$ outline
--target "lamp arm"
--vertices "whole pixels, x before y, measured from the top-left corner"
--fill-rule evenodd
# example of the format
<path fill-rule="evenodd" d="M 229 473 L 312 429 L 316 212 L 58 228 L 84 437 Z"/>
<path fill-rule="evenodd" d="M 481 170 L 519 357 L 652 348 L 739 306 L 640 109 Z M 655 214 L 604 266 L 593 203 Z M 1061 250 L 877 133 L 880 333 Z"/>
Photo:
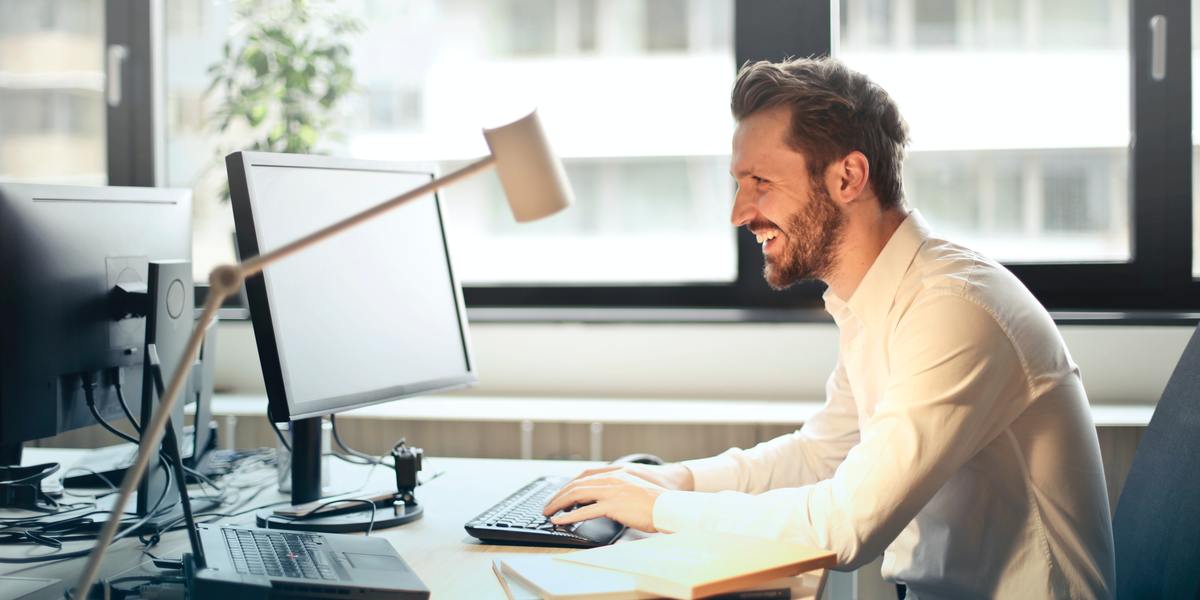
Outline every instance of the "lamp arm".
<path fill-rule="evenodd" d="M 271 251 L 245 260 L 237 266 L 243 278 L 252 276 L 260 272 L 268 265 L 310 246 L 374 218 L 380 214 L 462 179 L 469 177 L 494 165 L 496 157 L 489 155 L 442 177 L 430 181 L 412 190 L 342 220 Z"/>
<path fill-rule="evenodd" d="M 144 426 L 142 437 L 147 443 L 141 444 L 133 464 L 127 470 L 109 519 L 104 526 L 75 587 L 81 598 L 87 598 L 107 549 L 113 540 L 129 499 L 141 481 L 155 448 L 160 444 L 172 409 L 202 345 L 204 334 L 224 300 L 238 291 L 246 278 L 262 272 L 265 267 L 324 240 L 372 219 L 381 214 L 447 185 L 485 170 L 495 164 L 494 156 L 489 155 L 453 172 L 273 250 L 246 260 L 236 265 L 219 266 L 210 273 L 210 291 L 201 315 L 188 341 L 184 354 L 176 368 L 150 423 Z"/>

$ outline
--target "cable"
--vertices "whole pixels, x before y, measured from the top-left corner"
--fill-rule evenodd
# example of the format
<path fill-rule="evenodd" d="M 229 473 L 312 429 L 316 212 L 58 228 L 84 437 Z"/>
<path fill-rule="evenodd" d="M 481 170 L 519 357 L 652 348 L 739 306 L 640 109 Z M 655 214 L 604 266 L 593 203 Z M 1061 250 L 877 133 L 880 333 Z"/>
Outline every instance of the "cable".
<path fill-rule="evenodd" d="M 226 493 L 224 487 L 215 483 L 213 480 L 196 470 L 190 467 L 184 466 L 183 469 L 187 474 L 196 478 L 202 486 L 206 485 L 215 492 L 222 495 Z"/>
<path fill-rule="evenodd" d="M 352 464 L 367 465 L 382 465 L 389 468 L 395 469 L 395 465 L 386 461 L 387 454 L 376 457 L 349 447 L 341 438 L 337 426 L 336 415 L 331 414 L 329 418 L 331 423 L 332 432 L 335 443 L 350 456 L 334 453 L 330 455 Z M 406 440 L 402 435 L 392 446 L 393 449 L 401 447 L 406 445 Z M 364 462 L 361 462 L 353 459 L 358 459 Z"/>
<path fill-rule="evenodd" d="M 102 481 L 109 487 L 109 491 L 99 494 L 81 494 L 75 493 L 64 487 L 64 493 L 70 495 L 80 497 L 87 497 L 98 498 L 118 491 L 119 489 L 108 477 L 101 473 L 86 467 L 75 465 L 67 469 L 63 474 L 64 480 L 68 474 L 77 471 L 89 473 Z"/>
<path fill-rule="evenodd" d="M 268 423 L 274 432 L 278 440 L 289 453 L 289 456 L 292 452 L 292 448 L 279 429 L 273 418 L 270 407 L 268 405 L 267 413 Z"/>
<path fill-rule="evenodd" d="M 123 391 L 122 378 L 122 372 L 118 367 L 114 371 L 114 385 L 120 406 L 130 423 L 140 438 L 142 432 L 142 428 L 138 422 L 134 417 L 128 405 Z"/>
<path fill-rule="evenodd" d="M 83 373 L 81 376 L 86 403 L 93 416 L 100 425 L 114 435 L 135 445 L 139 444 L 138 440 L 123 432 L 114 428 L 102 417 L 95 404 L 94 391 L 95 383 L 91 373 Z"/>
<path fill-rule="evenodd" d="M 38 556 L 13 558 L 0 557 L 0 564 L 25 564 L 57 561 L 89 555 L 94 548 L 87 548 L 69 552 Z M 170 469 L 167 473 L 168 479 L 155 505 L 138 521 L 117 532 L 111 543 L 115 543 L 141 527 L 151 518 L 158 515 L 160 508 L 166 497 L 168 491 L 171 487 L 172 482 Z M 97 511 L 91 514 L 104 513 L 108 514 L 108 511 Z M 111 518 L 120 518 L 117 514 Z M 160 454 L 160 461 L 163 460 Z"/>
<path fill-rule="evenodd" d="M 333 437 L 336 444 L 349 455 L 368 461 L 366 464 L 378 464 L 382 463 L 382 458 L 378 459 L 365 453 L 353 449 L 343 442 L 338 431 L 336 419 L 336 415 L 332 414 L 329 417 L 331 425 Z M 400 442 L 403 443 L 403 437 Z"/>

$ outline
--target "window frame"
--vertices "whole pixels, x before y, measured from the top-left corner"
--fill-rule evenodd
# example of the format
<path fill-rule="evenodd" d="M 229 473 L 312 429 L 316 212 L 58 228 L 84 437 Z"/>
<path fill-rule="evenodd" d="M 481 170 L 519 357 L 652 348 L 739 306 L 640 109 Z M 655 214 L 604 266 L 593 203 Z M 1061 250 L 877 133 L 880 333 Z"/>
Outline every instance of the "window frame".
<path fill-rule="evenodd" d="M 165 105 L 163 100 L 161 71 L 162 5 L 160 0 L 104 0 L 105 32 L 104 50 L 107 70 L 107 54 L 113 46 L 124 46 L 126 50 L 120 73 L 121 102 L 115 106 L 106 101 L 106 153 L 108 186 L 159 186 L 164 179 L 162 172 L 166 158 L 160 153 L 165 146 L 165 132 L 161 123 Z"/>
<path fill-rule="evenodd" d="M 1190 2 L 1130 1 L 1131 137 L 1128 180 L 1132 260 L 1122 263 L 1058 263 L 1005 265 L 1052 311 L 1107 311 L 1117 321 L 1126 310 L 1142 316 L 1133 321 L 1146 322 L 1146 311 L 1168 311 L 1180 315 L 1200 309 L 1200 283 L 1192 277 L 1192 186 Z M 640 321 L 658 311 L 666 322 L 692 309 L 732 309 L 716 320 L 807 320 L 822 304 L 823 283 L 809 281 L 782 292 L 772 291 L 763 280 L 761 252 L 752 235 L 740 228 L 736 235 L 737 276 L 734 282 L 649 285 L 464 286 L 465 301 L 474 313 L 490 315 L 489 320 L 534 320 L 542 307 L 552 320 L 605 320 L 606 310 L 615 321 L 623 321 L 634 310 Z M 162 27 L 159 0 L 124 2 L 107 0 L 108 32 L 131 40 L 132 56 L 125 69 L 142 73 L 126 80 L 126 98 L 155 98 L 152 108 L 127 106 L 122 114 L 109 110 L 109 160 L 111 185 L 153 185 L 162 179 L 154 168 L 163 160 L 156 152 L 166 140 L 155 121 L 165 108 L 153 58 L 159 55 Z M 838 1 L 780 2 L 773 0 L 734 0 L 734 40 L 735 64 L 797 56 L 826 56 L 835 48 Z M 1160 82 L 1150 77 L 1151 16 L 1167 17 L 1167 76 Z M 112 135 L 131 131 L 132 142 Z"/>

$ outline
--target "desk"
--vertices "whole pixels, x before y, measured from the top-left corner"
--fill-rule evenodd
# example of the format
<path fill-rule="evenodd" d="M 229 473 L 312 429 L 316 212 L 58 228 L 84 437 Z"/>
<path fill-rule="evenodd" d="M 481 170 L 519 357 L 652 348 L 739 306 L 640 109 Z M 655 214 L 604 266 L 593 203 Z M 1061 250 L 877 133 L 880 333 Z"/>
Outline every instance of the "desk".
<path fill-rule="evenodd" d="M 584 462 L 446 458 L 425 458 L 421 475 L 423 481 L 438 473 L 443 474 L 417 489 L 417 499 L 426 507 L 423 518 L 413 523 L 371 534 L 387 539 L 433 592 L 433 599 L 476 599 L 505 598 L 491 567 L 492 559 L 523 554 L 565 552 L 569 549 L 487 545 L 467 536 L 463 524 L 524 484 L 541 475 L 573 474 L 594 463 Z M 329 489 L 337 491 L 353 489 L 369 481 L 366 490 L 394 487 L 394 478 L 389 470 L 354 465 L 334 460 Z M 136 539 L 119 541 L 110 551 L 103 565 L 102 576 L 111 577 L 152 572 L 148 560 L 140 555 L 140 544 Z M 79 558 L 46 565 L 0 565 L 0 574 L 64 579 L 64 585 L 72 585 L 85 559 Z M 65 468 L 87 453 L 82 450 L 63 450 L 31 448 L 25 450 L 24 464 L 52 461 L 62 462 Z M 183 532 L 172 532 L 152 551 L 161 556 L 176 558 L 188 547 Z M 29 546 L 0 546 L 0 555 L 9 557 L 44 553 Z M 252 506 L 286 498 L 270 487 L 253 502 Z M 253 525 L 253 514 L 223 522 Z M 65 550 L 87 547 L 87 543 L 67 544 Z"/>

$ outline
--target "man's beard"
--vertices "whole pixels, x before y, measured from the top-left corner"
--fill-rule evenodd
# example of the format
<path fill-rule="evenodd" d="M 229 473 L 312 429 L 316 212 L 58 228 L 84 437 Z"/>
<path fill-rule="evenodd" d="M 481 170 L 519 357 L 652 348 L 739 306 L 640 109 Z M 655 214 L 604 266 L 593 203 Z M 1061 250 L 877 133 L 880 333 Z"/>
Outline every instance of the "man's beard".
<path fill-rule="evenodd" d="M 765 256 L 764 278 L 774 290 L 783 290 L 801 281 L 812 279 L 824 279 L 831 273 L 841 241 L 845 222 L 845 217 L 832 199 L 827 189 L 820 182 L 813 182 L 810 190 L 809 201 L 802 211 L 791 216 L 784 229 L 787 244 L 778 260 L 769 255 Z"/>

